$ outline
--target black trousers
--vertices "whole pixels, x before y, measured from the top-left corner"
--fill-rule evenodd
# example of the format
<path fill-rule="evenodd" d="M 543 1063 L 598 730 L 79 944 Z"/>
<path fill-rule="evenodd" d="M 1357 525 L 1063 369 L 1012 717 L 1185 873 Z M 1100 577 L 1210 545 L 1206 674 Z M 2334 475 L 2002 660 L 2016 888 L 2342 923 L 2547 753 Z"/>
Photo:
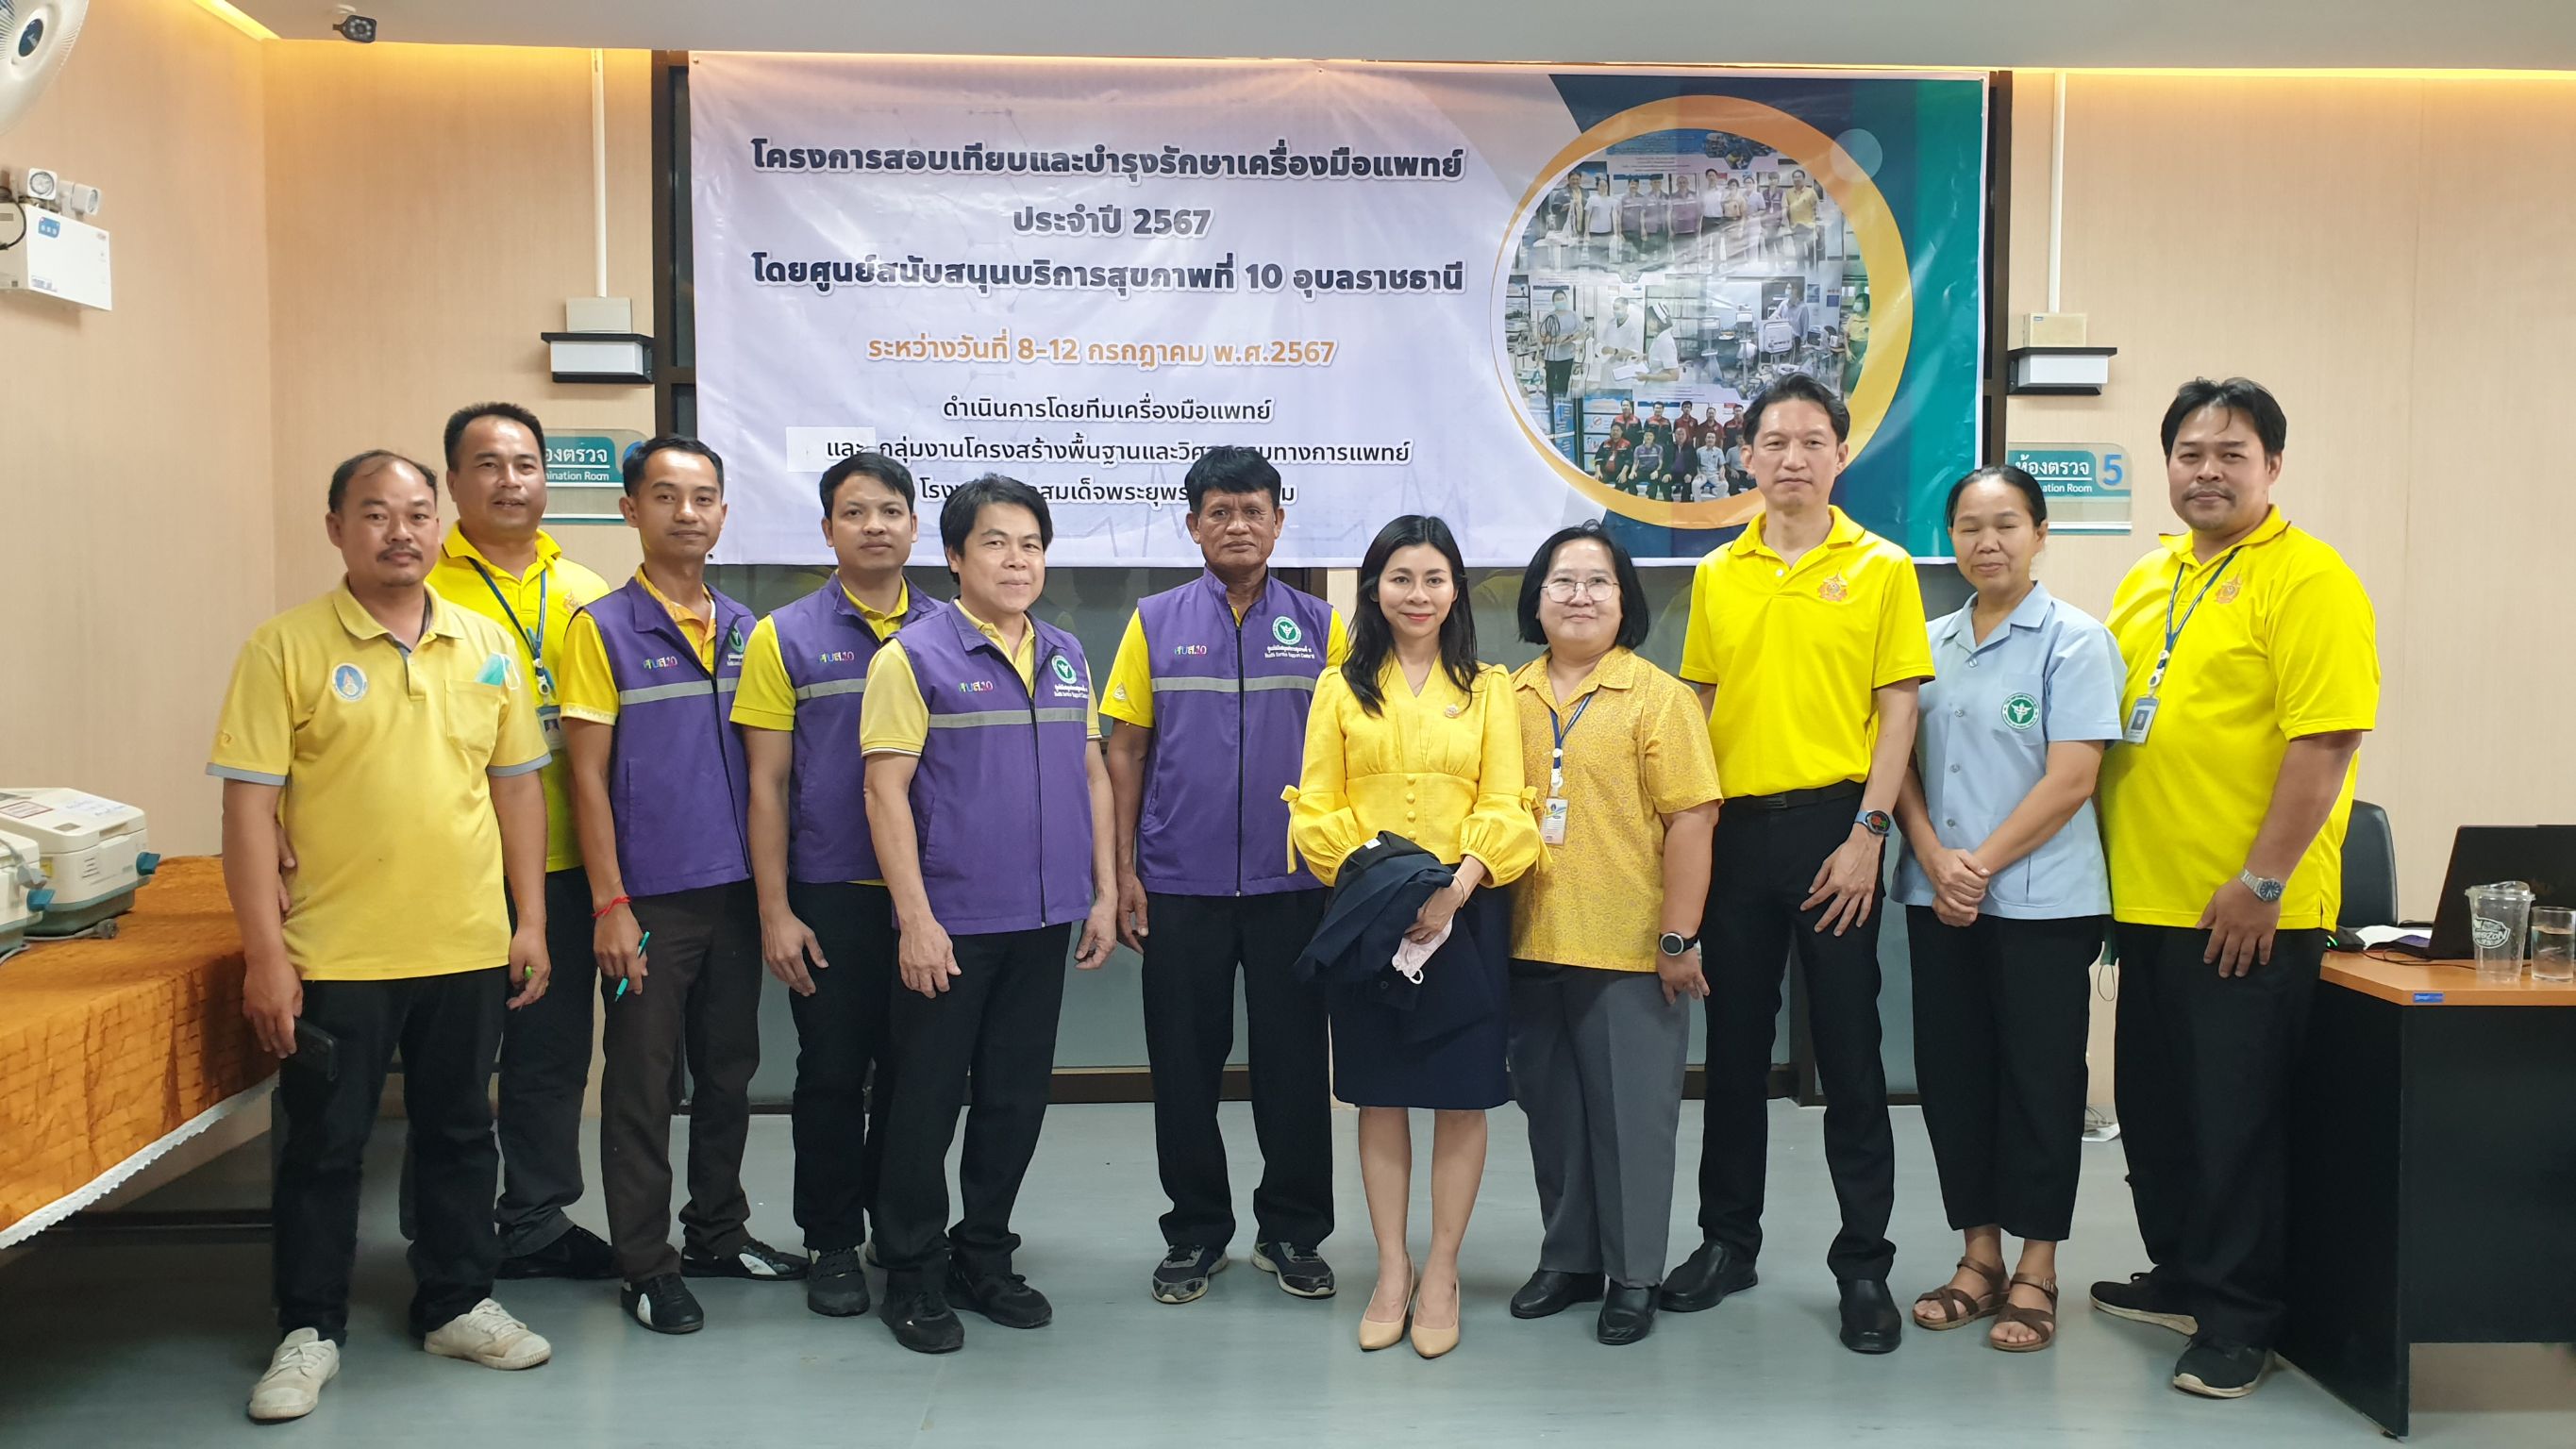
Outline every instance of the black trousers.
<path fill-rule="evenodd" d="M 2010 919 L 1982 914 L 1965 929 L 1942 924 L 1928 906 L 1908 911 L 1918 1086 L 1949 1223 L 1956 1230 L 1995 1226 L 2018 1239 L 2060 1242 L 2069 1236 L 2078 1180 L 2087 1081 L 2086 1052 L 2092 966 L 2102 950 L 2104 918 Z"/>
<path fill-rule="evenodd" d="M 810 1251 L 855 1248 L 864 1241 L 885 1145 L 884 1119 L 890 1075 L 883 1061 L 897 944 L 891 895 L 883 885 L 788 883 L 790 907 L 815 935 L 829 967 L 812 971 L 813 995 L 788 995 L 799 1044 L 792 1107 L 795 1216 Z"/>
<path fill-rule="evenodd" d="M 2121 924 L 2116 929 L 2122 971 L 2116 1022 L 2115 1089 L 2139 1229 L 2156 1275 L 2178 1280 L 2205 1332 L 2268 1348 L 2282 1329 L 2289 1095 L 2328 938 L 2324 930 L 2279 931 L 2270 962 L 2226 979 L 2204 960 L 2207 931 Z"/>
<path fill-rule="evenodd" d="M 1020 1239 L 1009 1230 L 1010 1213 L 1034 1152 L 1050 1096 L 1055 1043 L 1072 927 L 1059 925 L 1022 931 L 955 936 L 952 943 L 960 972 L 935 999 L 897 986 L 892 991 L 888 1038 L 894 1065 L 877 1206 L 878 1257 L 897 1293 L 941 1284 L 951 1252 L 974 1273 L 1007 1273 Z M 972 1073 L 973 1089 L 959 1174 L 962 1218 L 942 1237 L 949 1201 L 945 1163 Z"/>
<path fill-rule="evenodd" d="M 502 1162 L 501 1193 L 495 1215 L 505 1257 L 536 1253 L 556 1241 L 571 1224 L 565 1212 L 585 1191 L 579 1144 L 593 1047 L 595 967 L 590 891 L 585 871 L 576 867 L 549 873 L 546 880 L 547 944 L 551 973 L 547 993 L 526 1007 L 507 1013 L 500 1044 L 497 1129 Z"/>
<path fill-rule="evenodd" d="M 1892 1211 L 1894 1151 L 1881 1046 L 1877 944 L 1883 896 L 1864 923 L 1837 935 L 1814 930 L 1823 911 L 1801 909 L 1820 865 L 1851 836 L 1856 799 L 1774 810 L 1731 804 L 1717 826 L 1711 889 L 1703 926 L 1704 958 L 1712 990 L 1706 1002 L 1708 1037 L 1699 1223 L 1703 1236 L 1751 1260 L 1760 1252 L 1767 1155 L 1767 1085 L 1784 975 L 1793 950 L 1806 981 L 1817 1070 L 1828 1102 L 1824 1126 L 1825 1152 L 1843 1222 L 1826 1259 L 1837 1280 L 1883 1280 L 1895 1256 L 1886 1232 Z"/>
<path fill-rule="evenodd" d="M 414 1333 L 430 1333 L 488 1297 L 501 1252 L 491 1213 L 498 1162 L 487 1092 L 509 992 L 504 967 L 383 981 L 306 981 L 302 1018 L 338 1040 L 334 1078 L 292 1061 L 282 1068 L 278 1089 L 285 1132 L 273 1179 L 273 1283 L 281 1334 L 309 1327 L 333 1342 L 344 1342 L 358 1222 L 362 1152 L 371 1134 L 391 1061 L 401 1053 L 409 1157 L 416 1165 L 416 1235 L 407 1253 L 417 1286 L 408 1315 Z"/>
<path fill-rule="evenodd" d="M 669 1243 L 673 1175 L 669 1155 L 670 1128 L 686 1060 L 690 1098 L 687 1205 L 680 1214 L 688 1246 L 703 1253 L 732 1254 L 748 1238 L 749 1205 L 739 1175 L 749 1122 L 748 1086 L 759 1062 L 758 1003 L 764 974 L 751 884 L 739 883 L 634 899 L 630 906 L 640 926 L 651 933 L 644 980 L 619 999 L 612 983 L 602 982 L 606 1016 L 600 1134 L 604 1198 L 619 1270 L 630 1283 L 680 1270 L 679 1255 Z"/>
<path fill-rule="evenodd" d="M 1334 1227 L 1327 1012 L 1321 984 L 1297 979 L 1293 967 L 1321 919 L 1326 892 L 1315 889 L 1240 898 L 1149 894 L 1142 980 L 1143 1016 L 1155 1107 L 1156 1144 L 1161 1183 L 1173 1206 L 1159 1221 L 1168 1245 L 1226 1248 L 1237 1228 L 1218 1113 L 1224 1067 L 1233 1047 L 1236 966 L 1242 964 L 1254 1130 L 1263 1156 L 1263 1175 L 1252 1196 L 1258 1243 L 1285 1242 L 1313 1249 Z"/>

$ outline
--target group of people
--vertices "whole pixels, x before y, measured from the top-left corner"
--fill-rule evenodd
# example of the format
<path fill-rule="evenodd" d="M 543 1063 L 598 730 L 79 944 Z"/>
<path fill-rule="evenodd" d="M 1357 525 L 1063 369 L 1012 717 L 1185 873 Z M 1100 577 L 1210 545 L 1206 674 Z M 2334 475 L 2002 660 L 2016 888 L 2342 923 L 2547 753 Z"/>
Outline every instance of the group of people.
<path fill-rule="evenodd" d="M 1752 475 L 1744 468 L 1742 407 L 1732 405 L 1722 420 L 1713 405 L 1705 418 L 1696 414 L 1695 404 L 1684 403 L 1678 416 L 1667 417 L 1663 403 L 1651 404 L 1651 414 L 1641 418 L 1631 400 L 1611 422 L 1591 458 L 1590 472 L 1604 484 L 1653 501 L 1692 502 L 1751 490 Z"/>
<path fill-rule="evenodd" d="M 1458 542 L 1439 517 L 1398 517 L 1368 547 L 1350 617 L 1269 571 L 1285 521 L 1279 473 L 1253 449 L 1213 448 L 1187 474 L 1188 525 L 1206 572 L 1137 604 L 1101 694 L 1078 641 L 1033 615 L 1054 530 L 1043 495 L 995 475 L 952 490 L 937 520 L 955 599 L 919 599 L 901 574 L 919 528 L 910 473 L 879 453 L 842 459 L 819 484 L 833 579 L 762 620 L 704 582 L 726 509 L 722 460 L 693 439 L 656 437 L 629 454 L 622 506 L 644 564 L 617 589 L 566 560 L 544 531 L 543 429 L 508 403 L 464 409 L 445 432 L 452 530 L 429 467 L 371 451 L 334 472 L 324 523 L 348 570 L 339 588 L 262 626 L 240 655 L 209 769 L 225 781 L 225 869 L 247 956 L 244 1014 L 284 1065 L 274 1278 L 282 1339 L 249 1404 L 259 1420 L 307 1414 L 340 1364 L 355 1243 L 359 1161 L 391 1059 L 401 1053 L 416 1207 L 412 1325 L 429 1351 L 507 1370 L 546 1362 L 550 1345 L 491 1298 L 498 1277 L 616 1278 L 633 1321 L 664 1334 L 702 1326 L 692 1277 L 802 1281 L 813 1312 L 878 1315 L 906 1349 L 959 1349 L 961 1308 L 1013 1329 L 1049 1323 L 1051 1304 L 1015 1270 L 1012 1209 L 1044 1119 L 1066 960 L 1096 968 L 1118 940 L 1141 951 L 1165 1250 L 1146 1287 L 1173 1305 L 1206 1295 L 1239 1230 L 1216 1113 L 1242 975 L 1260 1153 L 1251 1261 L 1297 1298 L 1333 1296 L 1331 1099 L 1354 1103 L 1376 1270 L 1358 1342 L 1445 1355 L 1462 1331 L 1459 1253 L 1485 1167 L 1487 1111 L 1516 1099 L 1526 1114 L 1545 1238 L 1515 1317 L 1599 1301 L 1596 1337 L 1620 1345 L 1757 1281 L 1773 1028 L 1788 962 L 1805 971 L 1840 1228 L 1829 1253 L 1846 1347 L 1891 1351 L 1905 1320 L 1890 1292 L 1894 1146 L 1880 1056 L 1878 908 L 1890 838 L 1912 943 L 1921 1088 L 1961 1267 L 1911 1313 L 1934 1330 L 1990 1319 L 1996 1348 L 2048 1348 L 2083 1127 L 2085 991 L 2109 915 L 2120 921 L 2119 1096 L 2148 1271 L 2092 1290 L 2097 1307 L 2192 1334 L 2174 1383 L 2219 1397 L 2252 1390 L 2279 1327 L 2286 1079 L 2332 914 L 2353 757 L 2378 687 L 2368 602 L 2348 567 L 2269 505 L 2287 434 L 2272 396 L 2244 380 L 2186 385 L 2163 426 L 2179 534 L 2131 571 L 2105 629 L 2034 582 L 2046 499 L 2017 469 L 1980 469 L 1951 491 L 1948 524 L 1975 600 L 1926 628 L 1913 562 L 1832 506 L 1850 419 L 1832 391 L 1793 375 L 1708 432 L 1735 427 L 1766 511 L 1697 567 L 1679 680 L 1640 656 L 1650 623 L 1635 564 L 1597 523 L 1549 538 L 1521 580 L 1517 627 L 1543 654 L 1514 673 L 1481 663 Z M 763 962 L 795 1007 L 794 1202 L 802 1255 L 754 1239 L 741 1174 Z M 1710 1026 L 1696 1250 L 1665 1270 L 1691 1001 Z M 606 1017 L 599 1143 L 610 1240 L 571 1224 L 594 995 Z M 1433 1112 L 1428 1254 L 1412 1255 L 1413 1108 Z M 683 1063 L 689 1088 L 688 1197 L 672 1250 L 670 1125 Z M 965 1116 L 956 1222 L 942 1164 Z"/>
<path fill-rule="evenodd" d="M 1696 173 L 1686 166 L 1674 171 L 1619 176 L 1578 168 L 1546 197 L 1531 224 L 1523 255 L 1525 264 L 1560 270 L 1576 265 L 1606 268 L 1710 267 L 1722 264 L 1764 262 L 1795 268 L 1822 260 L 1827 200 L 1803 167 L 1766 175 L 1708 168 Z"/>

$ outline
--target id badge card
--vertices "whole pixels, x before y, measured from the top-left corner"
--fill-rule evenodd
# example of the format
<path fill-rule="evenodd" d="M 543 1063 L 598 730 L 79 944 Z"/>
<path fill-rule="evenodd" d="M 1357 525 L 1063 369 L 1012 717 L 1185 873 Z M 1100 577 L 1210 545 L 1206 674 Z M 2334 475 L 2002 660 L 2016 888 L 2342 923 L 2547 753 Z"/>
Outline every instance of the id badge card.
<path fill-rule="evenodd" d="M 540 704 L 537 712 L 541 735 L 549 751 L 560 754 L 564 748 L 560 708 L 553 703 Z"/>
<path fill-rule="evenodd" d="M 1561 797 L 1549 797 L 1544 801 L 1540 825 L 1542 842 L 1551 846 L 1560 846 L 1565 843 L 1569 809 L 1567 800 Z"/>
<path fill-rule="evenodd" d="M 2159 707 L 2159 698 L 2151 695 L 2137 700 L 2129 715 L 2123 737 L 2126 743 L 2142 744 L 2147 741 L 2153 720 Z"/>

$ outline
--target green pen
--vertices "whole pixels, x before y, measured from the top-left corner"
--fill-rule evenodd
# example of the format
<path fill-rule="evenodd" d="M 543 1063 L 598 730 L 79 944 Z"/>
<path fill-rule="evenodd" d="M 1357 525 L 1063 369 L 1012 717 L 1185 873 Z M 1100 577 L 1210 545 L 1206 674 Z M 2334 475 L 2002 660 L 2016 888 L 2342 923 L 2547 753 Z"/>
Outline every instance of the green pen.
<path fill-rule="evenodd" d="M 639 958 L 644 955 L 649 945 L 652 932 L 648 929 L 640 936 L 637 954 Z M 622 978 L 612 1000 L 622 999 L 631 983 L 631 978 Z"/>

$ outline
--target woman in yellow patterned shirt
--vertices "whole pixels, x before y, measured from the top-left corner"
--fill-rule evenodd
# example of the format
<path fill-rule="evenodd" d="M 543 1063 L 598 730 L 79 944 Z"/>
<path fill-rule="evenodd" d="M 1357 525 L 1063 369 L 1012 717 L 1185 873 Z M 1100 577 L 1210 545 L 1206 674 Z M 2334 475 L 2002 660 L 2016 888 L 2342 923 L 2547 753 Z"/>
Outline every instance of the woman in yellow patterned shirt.
<path fill-rule="evenodd" d="M 1407 1235 L 1412 1157 L 1409 1108 L 1434 1109 L 1431 1240 L 1412 1314 L 1412 1342 L 1425 1358 L 1455 1347 L 1459 1320 L 1458 1257 L 1487 1152 L 1485 1112 L 1509 1097 L 1504 1063 L 1508 912 L 1501 895 L 1478 887 L 1507 884 L 1527 871 L 1540 853 L 1538 830 L 1524 795 L 1519 729 L 1506 674 L 1477 664 L 1472 614 L 1459 595 L 1464 564 L 1450 529 L 1439 518 L 1407 514 L 1384 527 L 1365 555 L 1347 659 L 1319 679 L 1290 826 L 1293 843 L 1321 879 L 1333 883 L 1347 857 L 1383 829 L 1456 866 L 1454 880 L 1428 898 L 1405 938 L 1418 947 L 1437 941 L 1410 1011 L 1398 1012 L 1367 987 L 1335 983 L 1329 992 L 1336 1094 L 1360 1107 L 1359 1157 L 1379 1258 L 1379 1280 L 1359 1328 L 1362 1348 L 1387 1348 L 1402 1338 L 1414 1284 Z M 1424 1022 L 1457 1023 L 1425 1039 Z"/>

